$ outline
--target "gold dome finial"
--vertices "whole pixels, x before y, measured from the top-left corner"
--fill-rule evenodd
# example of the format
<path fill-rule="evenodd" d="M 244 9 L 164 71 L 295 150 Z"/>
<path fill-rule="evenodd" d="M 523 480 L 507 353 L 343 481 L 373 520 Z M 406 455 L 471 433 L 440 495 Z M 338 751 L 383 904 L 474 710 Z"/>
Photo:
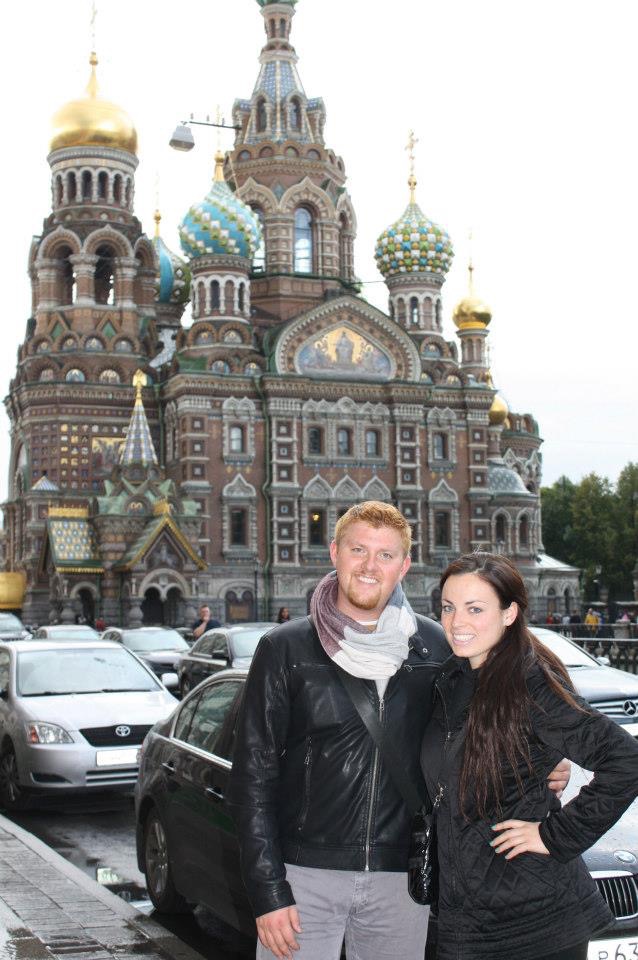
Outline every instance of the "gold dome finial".
<path fill-rule="evenodd" d="M 417 183 L 415 172 L 415 164 L 414 147 L 420 141 L 415 137 L 413 129 L 409 131 L 408 143 L 405 148 L 408 152 L 410 168 L 409 169 L 408 185 L 410 190 L 410 204 L 416 204 L 416 198 L 415 194 Z"/>
<path fill-rule="evenodd" d="M 155 230 L 155 238 L 160 238 L 160 232 L 161 214 L 159 210 L 160 209 L 156 209 L 154 214 Z"/>
<path fill-rule="evenodd" d="M 147 375 L 141 370 L 139 369 L 135 372 L 132 383 L 136 390 L 136 403 L 142 401 L 142 392 L 143 388 L 147 383 Z"/>
<path fill-rule="evenodd" d="M 504 424 L 509 415 L 509 408 L 505 400 L 497 393 L 495 393 L 489 412 L 488 411 L 489 422 L 491 426 L 500 426 Z M 486 385 L 491 389 L 495 389 L 492 376 L 491 370 L 488 369 L 485 379 Z"/>
<path fill-rule="evenodd" d="M 215 156 L 215 163 L 214 182 L 224 182 L 225 180 L 223 171 L 224 159 L 224 155 L 220 149 L 217 149 Z"/>
<path fill-rule="evenodd" d="M 470 230 L 469 238 L 470 248 L 468 266 L 468 295 L 457 304 L 453 312 L 453 321 L 459 330 L 469 330 L 474 329 L 478 330 L 485 329 L 490 323 L 492 316 L 491 308 L 474 293 L 474 267 L 471 247 L 473 235 Z"/>

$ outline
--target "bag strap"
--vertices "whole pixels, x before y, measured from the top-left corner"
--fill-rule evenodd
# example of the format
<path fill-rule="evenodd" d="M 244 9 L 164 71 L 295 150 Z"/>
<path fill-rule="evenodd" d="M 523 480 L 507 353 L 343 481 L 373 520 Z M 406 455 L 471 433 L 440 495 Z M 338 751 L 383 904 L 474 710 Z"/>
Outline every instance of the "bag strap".
<path fill-rule="evenodd" d="M 337 666 L 339 678 L 350 697 L 360 717 L 379 751 L 396 787 L 413 814 L 417 813 L 423 809 L 424 802 L 412 781 L 408 777 L 398 760 L 398 753 L 387 732 L 381 724 L 367 695 L 362 681 L 343 670 Z"/>
<path fill-rule="evenodd" d="M 398 753 L 387 732 L 382 726 L 366 693 L 366 688 L 363 680 L 354 677 L 334 663 L 340 680 L 379 751 L 397 789 L 414 815 L 423 809 L 424 801 L 413 783 L 406 774 L 398 759 Z M 309 623 L 318 641 L 320 642 L 316 626 L 311 616 L 307 616 Z"/>

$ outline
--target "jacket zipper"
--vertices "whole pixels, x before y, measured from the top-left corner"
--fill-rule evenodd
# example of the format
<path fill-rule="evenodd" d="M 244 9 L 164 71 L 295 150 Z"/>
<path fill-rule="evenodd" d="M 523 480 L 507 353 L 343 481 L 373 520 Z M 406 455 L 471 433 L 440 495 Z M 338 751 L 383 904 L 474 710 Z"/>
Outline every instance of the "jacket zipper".
<path fill-rule="evenodd" d="M 370 850 L 373 815 L 374 799 L 377 784 L 379 761 L 379 750 L 375 745 L 370 795 L 367 823 L 365 850 L 365 871 L 369 871 Z M 383 723 L 384 709 L 384 698 L 379 699 L 379 720 L 381 724 Z"/>
<path fill-rule="evenodd" d="M 307 748 L 304 760 L 304 803 L 300 814 L 298 826 L 298 831 L 302 831 L 307 816 L 310 799 L 310 780 L 312 760 L 312 738 L 309 736 Z"/>
<path fill-rule="evenodd" d="M 445 740 L 443 746 L 441 761 L 441 775 L 450 739 L 452 735 L 449 720 L 445 698 L 437 680 L 435 687 L 440 697 L 443 709 L 446 734 Z M 457 880 L 455 867 L 452 862 L 450 872 L 451 880 L 452 894 L 455 904 L 457 901 Z M 433 804 L 433 812 L 435 811 L 442 800 L 444 794 L 445 788 L 438 779 L 437 784 L 437 795 Z M 450 821 L 451 813 L 447 820 L 450 850 L 452 850 L 453 841 Z"/>

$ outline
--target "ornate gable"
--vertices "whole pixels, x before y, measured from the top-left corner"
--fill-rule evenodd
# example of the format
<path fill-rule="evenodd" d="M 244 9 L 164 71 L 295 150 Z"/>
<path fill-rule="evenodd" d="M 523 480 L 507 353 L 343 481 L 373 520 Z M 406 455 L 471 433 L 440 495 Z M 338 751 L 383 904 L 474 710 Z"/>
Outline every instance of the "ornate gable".
<path fill-rule="evenodd" d="M 405 331 L 373 306 L 353 297 L 345 296 L 330 301 L 290 321 L 279 334 L 275 347 L 275 367 L 278 372 L 304 375 L 309 377 L 375 381 L 402 380 L 416 382 L 420 380 L 420 362 L 417 349 Z"/>

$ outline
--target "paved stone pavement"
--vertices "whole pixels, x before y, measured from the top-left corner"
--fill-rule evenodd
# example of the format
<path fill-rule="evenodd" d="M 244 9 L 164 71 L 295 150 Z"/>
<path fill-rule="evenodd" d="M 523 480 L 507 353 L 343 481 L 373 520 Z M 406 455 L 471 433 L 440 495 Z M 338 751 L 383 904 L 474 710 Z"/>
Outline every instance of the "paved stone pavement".
<path fill-rule="evenodd" d="M 22 828 L 0 815 L 0 960 L 202 960 L 201 955 L 165 929 L 98 884 Z"/>

